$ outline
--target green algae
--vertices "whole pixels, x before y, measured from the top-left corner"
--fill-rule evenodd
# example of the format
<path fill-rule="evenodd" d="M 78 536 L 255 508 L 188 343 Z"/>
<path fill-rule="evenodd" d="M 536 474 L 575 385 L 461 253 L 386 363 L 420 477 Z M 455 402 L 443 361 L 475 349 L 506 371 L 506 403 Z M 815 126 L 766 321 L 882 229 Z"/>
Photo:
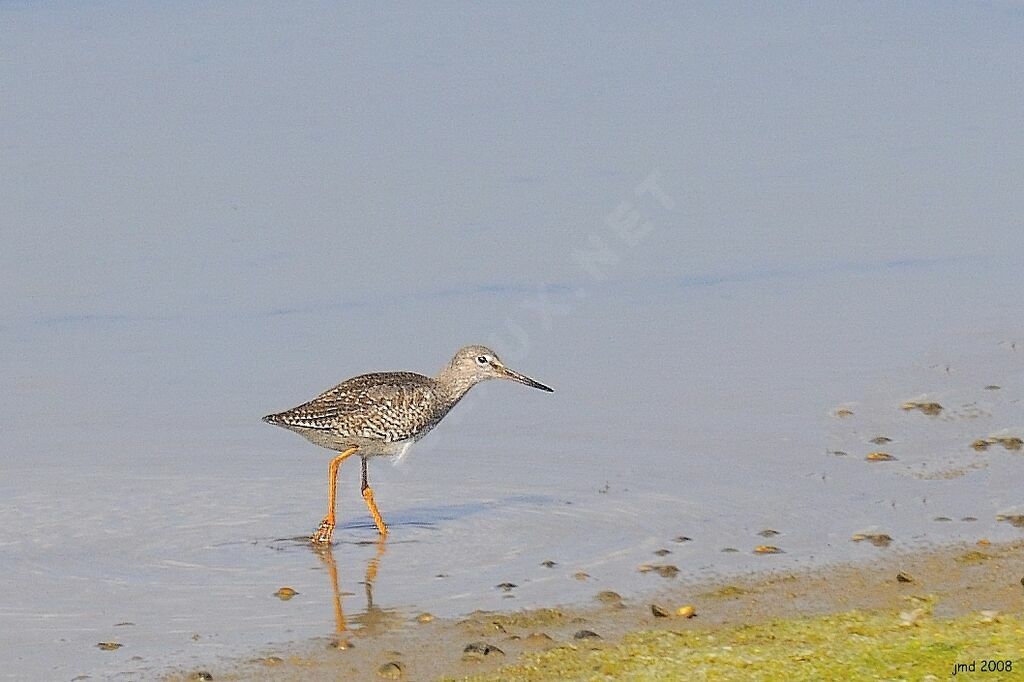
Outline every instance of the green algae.
<path fill-rule="evenodd" d="M 467 678 L 476 682 L 596 681 L 600 680 L 661 681 L 710 679 L 747 681 L 896 679 L 903 680 L 950 679 L 955 664 L 976 661 L 979 671 L 983 660 L 1012 661 L 1013 671 L 987 675 L 985 679 L 1024 679 L 1024 618 L 1018 615 L 999 615 L 991 622 L 974 614 L 951 620 L 934 620 L 927 615 L 910 624 L 895 611 L 881 613 L 853 611 L 825 616 L 781 620 L 721 630 L 648 631 L 630 634 L 617 646 L 595 649 L 565 646 L 542 653 L 526 654 L 520 663 L 489 674 Z"/>

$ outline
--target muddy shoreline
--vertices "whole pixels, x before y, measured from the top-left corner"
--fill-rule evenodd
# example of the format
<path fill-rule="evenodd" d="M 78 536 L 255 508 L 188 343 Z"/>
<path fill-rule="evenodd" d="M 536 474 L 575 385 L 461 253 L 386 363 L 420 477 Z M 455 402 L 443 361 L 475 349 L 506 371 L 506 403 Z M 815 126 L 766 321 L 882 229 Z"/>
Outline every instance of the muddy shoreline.
<path fill-rule="evenodd" d="M 692 585 L 673 584 L 642 599 L 620 600 L 613 591 L 596 591 L 592 603 L 505 613 L 480 611 L 461 619 L 438 619 L 421 614 L 405 615 L 372 609 L 348 622 L 341 613 L 336 635 L 273 650 L 263 650 L 245 659 L 211 664 L 209 668 L 176 671 L 164 678 L 171 681 L 202 679 L 201 671 L 218 680 L 276 680 L 395 679 L 426 680 L 485 674 L 514 663 L 524 654 L 568 645 L 575 648 L 612 646 L 631 632 L 659 630 L 714 630 L 775 620 L 859 610 L 873 611 L 903 608 L 915 598 L 932 600 L 935 618 L 951 618 L 979 611 L 1024 614 L 1024 541 L 993 545 L 980 538 L 979 542 L 905 553 L 883 552 L 873 562 L 828 567 L 802 572 L 772 572 Z"/>

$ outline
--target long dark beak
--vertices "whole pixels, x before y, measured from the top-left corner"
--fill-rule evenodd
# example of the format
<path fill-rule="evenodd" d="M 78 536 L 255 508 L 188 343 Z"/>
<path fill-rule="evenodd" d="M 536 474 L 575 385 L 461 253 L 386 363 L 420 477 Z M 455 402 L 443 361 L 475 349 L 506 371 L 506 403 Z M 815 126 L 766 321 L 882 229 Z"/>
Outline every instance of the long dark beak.
<path fill-rule="evenodd" d="M 494 367 L 502 377 L 508 379 L 521 383 L 527 386 L 549 392 L 553 392 L 553 389 L 528 377 L 508 368 L 503 365 L 498 365 Z"/>

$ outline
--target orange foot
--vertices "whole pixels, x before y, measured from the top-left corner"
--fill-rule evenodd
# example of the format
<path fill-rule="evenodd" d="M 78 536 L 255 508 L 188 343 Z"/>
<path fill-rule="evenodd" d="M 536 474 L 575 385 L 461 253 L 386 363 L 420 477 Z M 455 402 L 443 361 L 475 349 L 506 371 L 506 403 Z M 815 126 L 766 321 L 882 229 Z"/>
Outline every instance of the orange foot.
<path fill-rule="evenodd" d="M 325 517 L 318 528 L 310 538 L 313 544 L 330 544 L 335 526 L 333 521 Z"/>

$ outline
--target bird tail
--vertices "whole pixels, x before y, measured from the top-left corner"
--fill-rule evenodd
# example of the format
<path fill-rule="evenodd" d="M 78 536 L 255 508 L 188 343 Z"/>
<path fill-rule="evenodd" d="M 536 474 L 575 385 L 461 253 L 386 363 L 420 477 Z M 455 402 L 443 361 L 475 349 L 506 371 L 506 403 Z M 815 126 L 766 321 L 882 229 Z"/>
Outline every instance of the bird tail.
<path fill-rule="evenodd" d="M 280 416 L 279 414 L 270 414 L 263 417 L 262 420 L 267 423 L 277 425 L 281 423 Z"/>

